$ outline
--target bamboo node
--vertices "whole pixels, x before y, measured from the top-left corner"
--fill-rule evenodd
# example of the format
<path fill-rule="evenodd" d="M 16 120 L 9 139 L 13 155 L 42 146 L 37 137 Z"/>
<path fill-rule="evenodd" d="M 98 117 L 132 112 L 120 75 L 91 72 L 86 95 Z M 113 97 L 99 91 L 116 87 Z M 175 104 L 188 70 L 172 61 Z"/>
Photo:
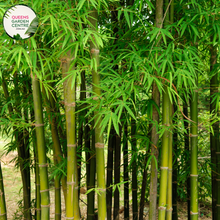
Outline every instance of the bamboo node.
<path fill-rule="evenodd" d="M 75 102 L 71 103 L 64 102 L 65 106 L 70 107 L 75 107 L 76 105 L 76 103 Z"/>
<path fill-rule="evenodd" d="M 161 170 L 166 169 L 164 170 L 168 170 L 168 167 L 160 167 Z"/>
<path fill-rule="evenodd" d="M 6 211 L 5 213 L 1 214 L 0 215 L 1 216 L 2 216 L 6 215 Z"/>
<path fill-rule="evenodd" d="M 74 217 L 65 217 L 65 219 L 74 219 Z"/>
<path fill-rule="evenodd" d="M 99 143 L 98 141 L 95 145 L 95 148 L 104 148 L 104 143 Z"/>
<path fill-rule="evenodd" d="M 74 180 L 73 182 L 67 182 L 67 185 L 74 185 L 75 184 Z"/>
<path fill-rule="evenodd" d="M 159 210 L 166 210 L 166 207 L 162 206 L 158 207 Z"/>
<path fill-rule="evenodd" d="M 173 210 L 173 208 L 169 208 L 171 209 L 167 209 L 166 212 L 172 212 Z"/>
<path fill-rule="evenodd" d="M 46 208 L 50 207 L 50 204 L 46 205 L 41 205 L 42 208 Z"/>
<path fill-rule="evenodd" d="M 45 125 L 43 124 L 38 124 L 34 123 L 33 125 L 36 127 L 41 127 Z"/>
<path fill-rule="evenodd" d="M 48 167 L 48 166 L 47 162 L 46 164 L 39 164 L 39 167 Z"/>
<path fill-rule="evenodd" d="M 56 188 L 58 187 L 55 187 L 55 190 L 62 189 L 60 187 Z"/>
<path fill-rule="evenodd" d="M 49 191 L 49 189 L 44 189 L 46 190 L 40 190 L 40 193 Z"/>
<path fill-rule="evenodd" d="M 220 152 L 216 152 L 216 154 L 220 154 Z"/>
<path fill-rule="evenodd" d="M 219 207 L 220 205 L 220 204 L 217 204 L 215 205 Z"/>
<path fill-rule="evenodd" d="M 133 189 L 132 187 L 132 191 L 137 191 L 137 189 Z"/>
<path fill-rule="evenodd" d="M 190 176 L 194 177 L 198 177 L 198 175 L 190 174 Z"/>
<path fill-rule="evenodd" d="M 92 54 L 99 54 L 100 50 L 99 52 L 99 49 L 92 48 L 91 51 Z"/>
<path fill-rule="evenodd" d="M 94 98 L 93 96 L 93 100 L 103 99 L 102 98 L 102 97 L 95 96 Z"/>
<path fill-rule="evenodd" d="M 68 144 L 67 147 L 76 147 L 77 145 L 78 144 L 74 144 L 72 145 L 73 144 Z"/>
<path fill-rule="evenodd" d="M 32 80 L 33 78 L 33 74 L 31 72 L 30 76 Z M 36 81 L 37 77 L 36 74 L 35 74 L 34 78 Z"/>
<path fill-rule="evenodd" d="M 106 189 L 99 189 L 99 191 L 106 192 Z"/>
<path fill-rule="evenodd" d="M 35 208 L 36 211 L 41 211 L 41 208 Z"/>
<path fill-rule="evenodd" d="M 198 137 L 198 135 L 189 134 L 191 135 L 188 136 L 193 137 Z"/>
<path fill-rule="evenodd" d="M 198 215 L 198 211 L 197 213 L 193 213 L 191 210 L 190 214 L 193 215 Z"/>
<path fill-rule="evenodd" d="M 67 63 L 67 61 L 71 61 L 75 59 L 73 58 L 63 58 L 59 61 L 61 61 L 61 63 Z"/>

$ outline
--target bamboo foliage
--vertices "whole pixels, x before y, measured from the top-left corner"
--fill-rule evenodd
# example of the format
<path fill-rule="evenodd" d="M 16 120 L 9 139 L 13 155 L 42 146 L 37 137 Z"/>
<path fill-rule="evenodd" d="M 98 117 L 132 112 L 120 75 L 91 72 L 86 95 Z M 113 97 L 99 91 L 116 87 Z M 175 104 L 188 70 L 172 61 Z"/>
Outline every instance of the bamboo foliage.
<path fill-rule="evenodd" d="M 119 1 L 112 0 L 68 1 L 26 1 L 22 2 L 32 7 L 39 15 L 40 24 L 35 35 L 28 41 L 10 40 L 1 26 L 0 71 L 1 82 L 4 90 L 4 77 L 7 72 L 8 96 L 0 96 L 0 133 L 9 135 L 12 130 L 17 132 L 13 141 L 19 147 L 19 160 L 28 160 L 29 156 L 35 160 L 36 168 L 36 194 L 35 219 L 49 219 L 50 206 L 48 177 L 55 175 L 56 219 L 61 219 L 61 213 L 68 219 L 76 219 L 85 218 L 91 220 L 97 217 L 95 196 L 97 192 L 98 202 L 98 220 L 117 218 L 129 219 L 129 209 L 132 210 L 133 219 L 137 219 L 139 210 L 139 219 L 143 219 L 146 209 L 145 203 L 149 201 L 149 219 L 156 220 L 158 211 L 159 219 L 171 219 L 173 206 L 173 219 L 177 217 L 177 200 L 172 201 L 171 172 L 175 169 L 173 180 L 176 186 L 173 197 L 179 199 L 190 198 L 191 219 L 198 219 L 198 202 L 208 194 L 211 198 L 209 175 L 212 171 L 213 220 L 217 220 L 219 213 L 219 201 L 218 172 L 219 168 L 218 129 L 218 65 L 220 6 L 219 0 L 199 1 L 192 0 L 179 2 L 158 0 L 152 1 L 133 0 Z M 87 196 L 87 214 L 82 212 L 80 217 L 79 189 L 85 184 L 89 192 Z M 211 169 L 208 165 L 209 158 L 197 165 L 197 157 L 204 154 L 199 148 L 204 148 L 208 156 L 209 139 L 211 143 Z M 191 93 L 191 116 L 188 116 L 185 105 L 182 113 L 182 104 L 184 99 L 188 100 Z M 66 207 L 65 214 L 61 211 L 60 179 L 62 184 Z M 41 93 L 44 89 L 49 108 L 45 114 L 41 101 Z M 32 72 L 33 102 L 25 87 L 30 81 L 30 70 Z M 188 169 L 190 168 L 191 196 L 185 194 Z M 12 1 L 0 1 L 0 11 L 1 17 Z M 124 214 L 120 214 L 123 210 L 119 202 L 122 197 L 119 192 L 120 184 L 124 186 Z M 107 178 L 105 175 L 105 145 L 109 147 L 107 158 Z M 172 120 L 171 100 L 176 107 L 175 114 L 176 120 Z M 47 159 L 46 150 L 50 156 L 52 144 L 54 161 Z M 47 163 L 56 170 L 52 174 L 47 172 Z M 86 150 L 86 156 L 77 154 L 77 143 L 80 151 Z M 162 123 L 160 119 L 160 98 L 162 94 Z M 189 149 L 187 135 L 190 120 L 190 147 Z M 113 174 L 113 148 L 115 148 L 115 171 Z M 142 179 L 140 170 L 144 171 L 142 191 L 139 183 Z M 210 102 L 210 114 L 207 113 L 206 101 Z M 172 127 L 174 132 L 174 150 L 172 150 Z M 160 170 L 160 184 L 157 183 L 158 166 Z M 23 181 L 23 189 L 28 188 L 28 181 Z M 159 205 L 157 209 L 158 184 L 160 188 L 159 195 Z M 35 111 L 35 120 L 32 119 L 32 104 Z M 191 151 L 191 165 L 186 160 Z M 210 94 L 204 89 L 210 84 Z M 79 83 L 81 88 L 81 97 L 78 96 Z M 204 182 L 204 169 L 208 176 Z M 57 178 L 57 173 L 67 177 Z M 150 184 L 150 191 L 143 187 Z M 29 147 L 37 144 L 34 151 Z M 36 137 L 32 130 L 35 124 Z M 176 161 L 172 169 L 172 159 Z M 198 105 L 204 109 L 198 111 Z M 211 54 L 211 65 L 208 59 Z M 123 141 L 120 138 L 123 130 Z M 107 190 L 104 180 L 107 179 Z M 199 41 L 198 47 L 193 46 Z M 124 146 L 121 152 L 121 142 Z M 148 152 L 148 145 L 152 147 Z M 150 174 L 150 181 L 146 172 Z M 25 207 L 28 202 L 24 200 Z M 17 89 L 22 87 L 22 92 Z M 197 136 L 200 131 L 202 136 Z M 26 170 L 21 166 L 21 171 Z M 79 114 L 79 120 L 75 119 Z M 206 133 L 210 134 L 210 140 Z M 123 162 L 121 155 L 123 150 Z"/>

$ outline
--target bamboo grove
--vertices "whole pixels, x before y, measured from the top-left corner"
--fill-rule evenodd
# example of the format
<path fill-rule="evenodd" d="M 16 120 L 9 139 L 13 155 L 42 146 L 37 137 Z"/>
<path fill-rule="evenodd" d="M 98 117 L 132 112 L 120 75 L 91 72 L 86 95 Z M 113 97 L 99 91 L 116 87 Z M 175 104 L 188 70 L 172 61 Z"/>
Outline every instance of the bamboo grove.
<path fill-rule="evenodd" d="M 0 43 L 0 83 L 1 87 L 0 102 L 0 129 L 2 138 L 7 137 L 11 141 L 5 148 L 5 153 L 17 150 L 16 162 L 21 172 L 23 197 L 21 211 L 24 219 L 31 220 L 64 219 L 97 219 L 101 220 L 122 219 L 142 220 L 146 218 L 163 220 L 178 219 L 178 202 L 187 202 L 187 219 L 195 220 L 200 218 L 201 212 L 199 204 L 207 203 L 207 198 L 212 208 L 212 220 L 220 219 L 220 185 L 219 112 L 219 80 L 220 4 L 219 0 L 108 0 L 77 0 L 71 1 L 23 0 L 0 0 L 0 13 L 1 23 L 5 11 L 11 6 L 17 4 L 27 4 L 38 14 L 39 23 L 36 34 L 27 40 L 13 40 L 8 37 L 1 25 Z M 7 195 L 4 191 L 4 173 L 0 168 L 0 219 L 7 219 L 6 200 Z M 56 214 L 51 216 L 52 203 Z M 82 197 L 82 189 L 86 190 L 86 196 Z M 86 213 L 82 212 L 82 205 L 86 206 Z M 34 183 L 30 182 L 32 175 L 35 179 Z M 63 200 L 65 209 L 60 205 Z M 34 198 L 31 189 L 35 191 Z"/>

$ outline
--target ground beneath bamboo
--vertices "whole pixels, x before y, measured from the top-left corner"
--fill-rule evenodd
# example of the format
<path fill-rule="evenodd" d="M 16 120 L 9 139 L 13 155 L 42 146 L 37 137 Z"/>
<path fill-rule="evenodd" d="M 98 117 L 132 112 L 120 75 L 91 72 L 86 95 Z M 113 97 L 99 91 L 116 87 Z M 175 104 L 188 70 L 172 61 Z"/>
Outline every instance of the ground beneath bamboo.
<path fill-rule="evenodd" d="M 22 205 L 21 200 L 22 202 L 22 185 L 21 180 L 20 173 L 19 169 L 15 167 L 15 162 L 12 160 L 18 155 L 14 152 L 7 155 L 3 155 L 1 158 L 3 175 L 4 181 L 6 201 L 7 208 L 7 212 L 8 220 L 23 219 L 21 209 Z M 210 206 L 204 204 L 200 204 L 200 208 L 199 210 L 200 218 L 198 219 L 205 220 L 212 220 L 211 215 L 212 215 Z M 80 206 L 82 219 L 86 220 L 86 197 L 85 193 L 87 188 L 82 188 L 80 197 L 81 199 Z M 187 206 L 186 202 L 179 202 L 178 205 L 179 220 L 187 220 Z M 55 210 L 53 200 L 54 202 L 54 189 L 51 185 L 50 193 L 51 197 L 51 219 L 54 219 Z M 144 213 L 144 220 L 148 220 L 148 204 L 145 204 Z M 65 212 L 64 201 L 62 201 L 62 219 L 65 220 Z M 120 214 L 119 219 L 124 219 L 124 210 L 122 205 L 120 210 Z M 34 188 L 34 174 L 32 174 L 32 185 Z M 32 198 L 34 198 L 34 194 L 35 192 L 33 187 L 31 191 L 32 193 Z M 132 219 L 132 209 L 130 206 L 130 219 Z"/>

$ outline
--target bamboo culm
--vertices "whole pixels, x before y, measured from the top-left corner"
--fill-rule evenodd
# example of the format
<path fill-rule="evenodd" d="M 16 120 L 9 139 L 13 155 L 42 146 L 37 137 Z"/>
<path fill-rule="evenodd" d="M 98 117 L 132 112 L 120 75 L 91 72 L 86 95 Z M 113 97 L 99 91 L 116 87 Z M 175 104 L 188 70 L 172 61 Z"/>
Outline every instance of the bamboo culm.
<path fill-rule="evenodd" d="M 173 150 L 173 139 L 172 130 L 170 130 L 169 135 L 169 153 L 168 158 L 169 156 L 168 163 L 168 174 L 167 197 L 167 201 L 166 216 L 166 220 L 172 220 L 172 209 L 173 211 L 172 204 L 172 162 L 173 154 L 172 156 Z M 172 127 L 172 118 L 173 114 L 172 113 L 173 111 L 171 103 L 169 103 L 169 108 L 170 106 L 169 113 L 169 119 L 171 127 Z"/>
<path fill-rule="evenodd" d="M 78 184 L 77 161 L 77 150 L 75 124 L 75 96 L 75 83 L 72 82 L 73 76 L 67 78 L 64 82 L 64 101 L 65 105 L 66 125 L 67 147 L 67 186 L 66 209 L 66 218 L 69 219 L 74 218 L 72 219 L 79 220 L 80 218 L 79 204 L 78 195 Z M 71 55 L 70 50 L 64 58 L 63 56 L 62 69 L 63 77 L 66 77 L 70 67 L 70 59 Z"/>
<path fill-rule="evenodd" d="M 98 220 L 102 220 L 106 219 L 107 210 L 106 207 L 106 193 L 105 176 L 105 172 L 104 151 L 104 141 L 103 136 L 101 133 L 100 121 L 96 121 L 98 120 L 98 111 L 97 109 L 94 113 L 94 124 L 96 125 L 95 130 L 95 139 L 96 159 L 97 181 L 97 186 L 99 191 L 98 200 Z M 93 94 L 94 92 L 95 96 L 94 98 L 95 98 L 98 102 L 100 97 L 101 93 L 101 90 L 99 86 L 100 78 L 98 71 L 92 70 Z M 96 62 L 97 68 L 99 68 L 99 49 L 96 41 L 94 37 L 93 35 L 93 41 L 90 42 L 90 48 L 91 58 L 97 61 Z M 90 12 L 89 16 L 89 20 L 91 25 L 90 29 L 97 33 L 97 27 L 98 13 L 96 9 L 94 9 Z"/>
<path fill-rule="evenodd" d="M 190 109 L 191 120 L 193 121 L 190 127 L 190 137 L 191 149 L 190 168 L 190 181 L 191 193 L 190 210 L 191 220 L 198 220 L 198 92 L 194 91 L 191 98 Z M 198 83 L 197 81 L 196 84 Z"/>
<path fill-rule="evenodd" d="M 32 80 L 33 98 L 34 104 L 35 124 L 36 133 L 37 145 L 38 156 L 40 179 L 40 183 L 41 203 L 41 219 L 48 220 L 50 219 L 50 204 L 49 187 L 47 163 L 46 152 L 45 136 L 44 131 L 43 112 L 41 98 L 40 86 L 37 77 L 32 75 Z"/>
<path fill-rule="evenodd" d="M 170 109 L 169 104 L 170 103 L 169 98 L 167 87 L 165 87 L 163 92 L 162 105 L 162 123 L 164 127 L 165 130 L 162 137 L 162 141 L 161 158 L 161 169 L 160 186 L 159 195 L 158 214 L 158 220 L 165 220 L 167 199 L 167 193 L 168 173 L 168 169 L 169 141 L 169 133 L 168 128 L 170 125 L 169 117 L 169 113 Z"/>
<path fill-rule="evenodd" d="M 178 220 L 177 203 L 177 184 L 178 166 L 177 161 L 176 154 L 178 147 L 178 136 L 177 129 L 174 128 L 173 135 L 173 160 L 174 160 L 173 164 L 172 181 L 172 204 L 173 208 L 172 215 L 172 220 Z M 174 115 L 177 111 L 177 106 L 174 102 Z M 174 125 L 176 120 L 174 117 L 173 119 L 173 123 Z"/>

